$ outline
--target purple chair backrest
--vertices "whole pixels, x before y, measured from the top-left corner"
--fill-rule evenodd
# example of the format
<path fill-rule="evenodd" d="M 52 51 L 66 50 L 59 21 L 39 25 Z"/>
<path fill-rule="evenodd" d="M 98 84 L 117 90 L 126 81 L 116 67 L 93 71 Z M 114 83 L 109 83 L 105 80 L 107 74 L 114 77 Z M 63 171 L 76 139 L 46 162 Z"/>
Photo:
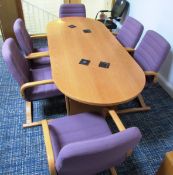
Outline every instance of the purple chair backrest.
<path fill-rule="evenodd" d="M 59 18 L 68 17 L 86 17 L 86 12 L 85 5 L 83 4 L 63 4 L 60 6 L 59 17 Z"/>
<path fill-rule="evenodd" d="M 13 29 L 17 40 L 20 46 L 20 47 L 24 53 L 26 55 L 30 54 L 33 50 L 32 42 L 30 37 L 27 31 L 24 23 L 22 19 L 18 18 L 15 22 L 13 26 Z"/>
<path fill-rule="evenodd" d="M 166 39 L 156 32 L 151 30 L 148 30 L 145 35 L 135 52 L 134 55 L 134 57 L 135 59 L 145 72 L 146 71 L 153 71 L 158 72 L 161 66 L 161 65 L 166 58 L 170 50 L 170 45 L 166 40 Z"/>
<path fill-rule="evenodd" d="M 144 28 L 142 24 L 138 21 L 135 19 L 131 17 L 127 17 L 127 18 L 123 24 L 122 28 L 120 30 L 117 35 L 117 37 L 116 37 L 119 41 L 124 47 L 135 48 L 136 45 L 140 38 Z"/>
<path fill-rule="evenodd" d="M 25 83 L 29 81 L 29 67 L 26 60 L 21 53 L 14 40 L 15 39 L 9 38 L 4 43 L 2 47 L 2 55 L 5 62 L 6 63 L 9 70 L 13 76 L 20 86 Z"/>
<path fill-rule="evenodd" d="M 58 173 L 58 174 L 63 175 L 92 175 L 112 167 L 118 165 L 124 161 L 126 157 L 127 151 L 134 148 L 138 143 L 142 137 L 140 132 L 138 128 L 133 127 L 121 132 L 105 137 L 99 139 L 95 139 L 86 141 L 72 143 L 63 147 L 61 151 L 60 151 L 57 159 L 55 162 L 56 169 Z"/>

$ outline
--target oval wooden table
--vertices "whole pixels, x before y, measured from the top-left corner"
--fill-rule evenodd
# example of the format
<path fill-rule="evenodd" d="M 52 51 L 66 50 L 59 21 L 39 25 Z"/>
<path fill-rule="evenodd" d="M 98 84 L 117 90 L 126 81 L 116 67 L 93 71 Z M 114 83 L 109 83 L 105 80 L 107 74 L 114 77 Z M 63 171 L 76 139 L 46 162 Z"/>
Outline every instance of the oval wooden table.
<path fill-rule="evenodd" d="M 91 19 L 79 17 L 66 17 L 49 23 L 47 28 L 50 59 L 51 63 L 53 80 L 60 91 L 66 95 L 67 114 L 73 114 L 93 109 L 96 110 L 100 107 L 111 107 L 131 100 L 138 96 L 143 89 L 145 84 L 145 76 L 143 71 L 123 47 L 115 38 L 109 30 L 101 23 Z M 100 61 L 110 63 L 109 68 L 105 68 L 99 67 Z M 88 66 L 80 64 L 79 63 L 81 59 L 91 60 Z M 84 33 L 84 29 L 89 29 L 92 33 Z"/>

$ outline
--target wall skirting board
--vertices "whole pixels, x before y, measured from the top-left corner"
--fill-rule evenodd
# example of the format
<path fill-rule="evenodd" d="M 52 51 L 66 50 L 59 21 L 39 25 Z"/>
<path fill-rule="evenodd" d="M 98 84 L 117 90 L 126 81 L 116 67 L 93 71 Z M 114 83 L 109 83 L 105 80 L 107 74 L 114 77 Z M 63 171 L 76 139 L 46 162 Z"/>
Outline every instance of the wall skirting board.
<path fill-rule="evenodd" d="M 159 77 L 159 83 L 164 90 L 173 98 L 173 83 L 172 85 L 169 81 L 168 82 L 162 74 L 159 74 L 158 79 Z"/>

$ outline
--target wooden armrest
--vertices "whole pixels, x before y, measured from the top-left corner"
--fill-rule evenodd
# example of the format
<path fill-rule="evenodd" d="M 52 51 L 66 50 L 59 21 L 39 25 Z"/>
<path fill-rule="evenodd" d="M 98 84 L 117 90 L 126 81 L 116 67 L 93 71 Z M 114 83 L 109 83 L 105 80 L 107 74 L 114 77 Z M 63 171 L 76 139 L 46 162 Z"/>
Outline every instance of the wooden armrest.
<path fill-rule="evenodd" d="M 43 120 L 42 123 L 42 127 L 43 131 L 44 139 L 46 150 L 48 162 L 49 170 L 51 175 L 56 175 L 55 165 L 54 160 L 54 156 L 51 142 L 49 130 L 47 121 L 45 120 Z"/>
<path fill-rule="evenodd" d="M 39 52 L 31 53 L 28 55 L 24 57 L 29 60 L 36 59 L 43 57 L 48 57 L 49 56 L 49 52 L 47 51 L 43 52 Z"/>
<path fill-rule="evenodd" d="M 112 118 L 117 127 L 119 131 L 124 131 L 126 129 L 125 126 L 124 126 L 116 112 L 113 110 L 108 110 L 108 112 Z M 127 157 L 131 155 L 132 154 L 132 150 L 130 150 L 132 149 L 128 150 L 127 155 Z"/>
<path fill-rule="evenodd" d="M 125 48 L 127 52 L 132 53 L 134 53 L 135 49 L 131 48 Z"/>
<path fill-rule="evenodd" d="M 47 34 L 34 34 L 30 36 L 32 39 L 39 38 L 47 38 Z"/>
<path fill-rule="evenodd" d="M 25 98 L 25 94 L 24 91 L 28 88 L 34 87 L 40 85 L 48 84 L 52 84 L 55 82 L 52 80 L 40 80 L 42 81 L 29 82 L 22 85 L 20 91 L 23 98 Z"/>
<path fill-rule="evenodd" d="M 120 131 L 122 131 L 126 129 L 122 122 L 121 121 L 117 114 L 114 110 L 108 110 L 108 112 L 112 118 L 114 122 L 119 130 Z"/>

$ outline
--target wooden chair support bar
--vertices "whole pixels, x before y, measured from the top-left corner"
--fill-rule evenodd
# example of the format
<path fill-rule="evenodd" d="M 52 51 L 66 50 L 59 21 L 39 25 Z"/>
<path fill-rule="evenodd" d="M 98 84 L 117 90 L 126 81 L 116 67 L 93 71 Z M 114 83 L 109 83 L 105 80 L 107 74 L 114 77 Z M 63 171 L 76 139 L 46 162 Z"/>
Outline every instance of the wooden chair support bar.
<path fill-rule="evenodd" d="M 155 85 L 158 81 L 158 73 L 153 71 L 146 71 L 144 72 L 146 76 L 154 76 L 153 82 Z"/>
<path fill-rule="evenodd" d="M 47 38 L 47 34 L 36 34 L 29 36 L 33 39 L 38 38 Z"/>
<path fill-rule="evenodd" d="M 26 101 L 26 123 L 24 124 L 23 125 L 24 128 L 36 126 L 38 126 L 42 124 L 41 121 L 33 122 L 32 121 L 33 118 L 32 113 L 33 113 L 32 106 L 32 102 Z M 21 94 L 24 99 L 26 99 L 25 96 L 25 90 L 28 88 L 34 87 L 35 86 L 47 84 L 54 83 L 54 81 L 52 80 L 43 80 L 41 81 L 31 82 L 23 84 L 21 87 Z"/>
<path fill-rule="evenodd" d="M 147 111 L 151 109 L 151 107 L 147 106 L 145 103 L 143 98 L 141 94 L 139 94 L 137 98 L 138 98 L 140 105 L 140 107 L 131 108 L 119 110 L 115 112 L 117 112 L 117 114 L 122 114 L 134 112 Z"/>
<path fill-rule="evenodd" d="M 31 127 L 36 126 L 38 126 L 42 124 L 41 121 L 36 122 L 32 122 L 33 118 L 32 113 L 33 113 L 33 109 L 32 111 L 33 107 L 32 104 L 33 106 L 32 102 L 26 101 L 26 122 L 27 123 L 23 124 L 23 128 Z"/>
<path fill-rule="evenodd" d="M 51 142 L 49 130 L 47 121 L 45 120 L 42 121 L 42 126 L 44 138 L 44 140 L 46 148 L 47 157 L 48 161 L 49 171 L 51 175 L 55 175 L 57 174 L 55 169 L 54 156 Z"/>
<path fill-rule="evenodd" d="M 50 80 L 46 80 L 31 82 L 29 82 L 22 85 L 20 91 L 23 98 L 25 98 L 25 94 L 24 91 L 28 88 L 34 87 L 40 85 L 49 84 L 53 84 L 54 82 L 52 79 Z"/>
<path fill-rule="evenodd" d="M 112 118 L 114 122 L 119 130 L 120 131 L 122 131 L 126 129 L 122 122 L 121 121 L 117 114 L 114 110 L 109 110 L 108 112 Z"/>
<path fill-rule="evenodd" d="M 157 76 L 159 74 L 157 72 L 151 71 L 144 71 L 145 75 L 148 76 L 152 75 L 153 76 Z"/>
<path fill-rule="evenodd" d="M 32 121 L 32 102 L 26 101 L 26 123 L 31 123 Z"/>
<path fill-rule="evenodd" d="M 38 59 L 42 57 L 49 57 L 49 52 L 47 51 L 43 52 L 39 52 L 31 53 L 28 55 L 24 57 L 29 60 Z"/>
<path fill-rule="evenodd" d="M 111 171 L 111 175 L 117 175 L 117 173 L 115 169 L 115 168 L 112 167 L 110 170 Z"/>

